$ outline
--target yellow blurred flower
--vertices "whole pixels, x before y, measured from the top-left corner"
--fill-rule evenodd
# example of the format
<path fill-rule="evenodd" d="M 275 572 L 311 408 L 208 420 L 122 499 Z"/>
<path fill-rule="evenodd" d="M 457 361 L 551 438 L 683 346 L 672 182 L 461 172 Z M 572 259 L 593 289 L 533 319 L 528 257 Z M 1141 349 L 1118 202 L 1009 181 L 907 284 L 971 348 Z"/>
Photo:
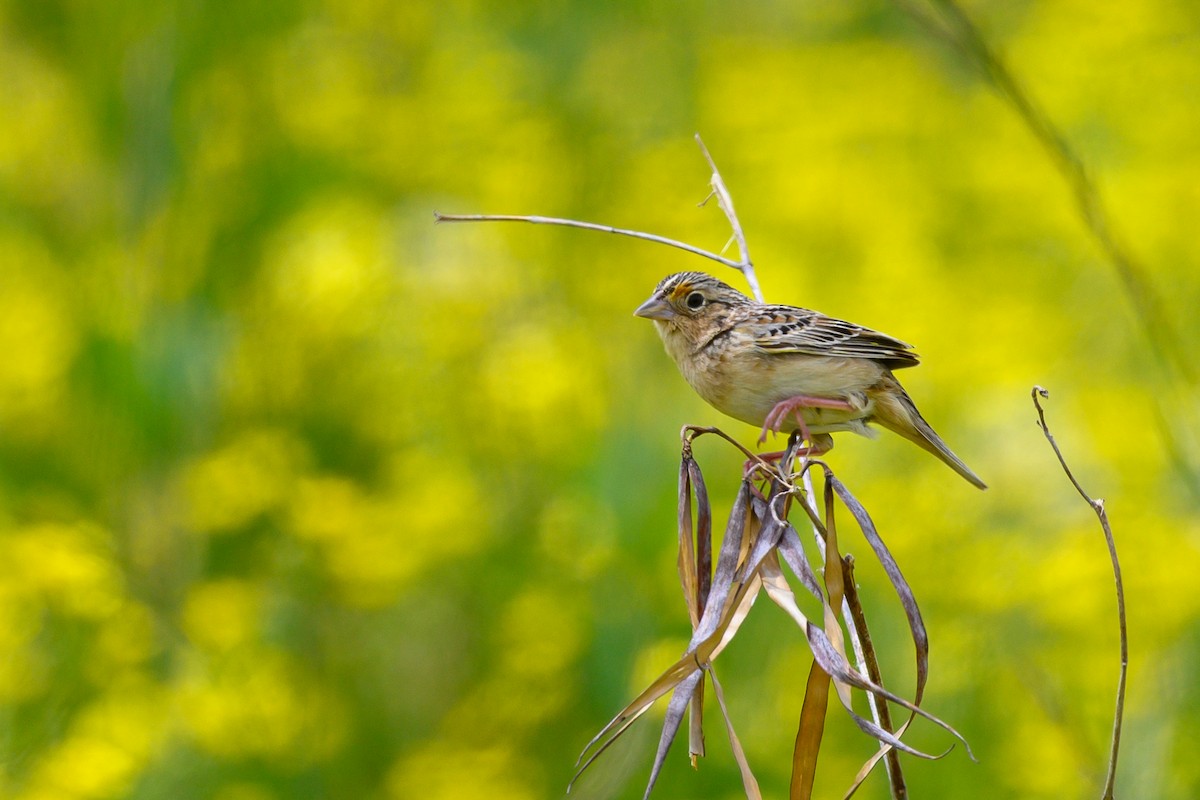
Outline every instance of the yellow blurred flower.
<path fill-rule="evenodd" d="M 161 688 L 142 678 L 118 683 L 75 716 L 64 738 L 44 753 L 33 766 L 23 798 L 107 798 L 124 794 L 147 766 L 165 735 L 168 710 Z"/>
<path fill-rule="evenodd" d="M 124 667 L 134 667 L 145 662 L 159 651 L 159 643 L 156 637 L 155 622 L 151 611 L 146 606 L 127 598 L 97 630 L 92 662 L 89 666 L 92 677 L 99 685 L 112 681 L 114 671 Z"/>
<path fill-rule="evenodd" d="M 186 509 L 185 521 L 193 529 L 214 534 L 227 533 L 276 508 L 286 497 L 295 478 L 295 473 L 304 459 L 304 450 L 288 433 L 278 430 L 261 429 L 248 431 L 226 446 L 187 465 L 183 471 L 181 483 Z"/>
<path fill-rule="evenodd" d="M 102 162 L 94 148 L 91 121 L 81 89 L 52 59 L 38 56 L 42 48 L 29 47 L 11 36 L 12 28 L 6 24 L 0 31 L 0 50 L 3 54 L 4 81 L 0 83 L 0 128 L 7 134 L 0 138 L 0 180 L 8 192 L 36 207 L 48 205 L 65 215 L 76 213 L 89 217 L 102 203 L 98 185 Z"/>
<path fill-rule="evenodd" d="M 508 605 L 499 623 L 497 644 L 502 655 L 496 667 L 505 682 L 529 682 L 535 684 L 564 681 L 566 668 L 578 658 L 583 640 L 580 611 L 570 597 L 546 589 L 534 588 L 519 594 Z"/>
<path fill-rule="evenodd" d="M 522 759 L 511 744 L 499 743 L 489 747 L 475 748 L 450 742 L 434 740 L 397 762 L 388 778 L 389 796 L 401 800 L 420 798 L 424 800 L 472 800 L 485 797 L 491 800 L 533 800 L 544 796 L 536 780 L 531 780 L 537 773 L 535 766 Z"/>
<path fill-rule="evenodd" d="M 236 579 L 223 579 L 204 583 L 191 587 L 182 610 L 182 626 L 189 639 L 199 647 L 222 653 L 240 645 L 252 642 L 259 633 L 264 590 L 261 586 L 251 581 Z"/>
<path fill-rule="evenodd" d="M 98 527 L 85 523 L 72 524 L 44 523 L 22 527 L 0 542 L 0 559 L 7 565 L 17 584 L 50 607 L 70 615 L 88 619 L 103 619 L 109 617 L 120 607 L 124 597 L 123 581 L 113 561 L 113 555 L 107 533 Z"/>
<path fill-rule="evenodd" d="M 526 442 L 544 453 L 567 448 L 582 434 L 592 433 L 604 420 L 607 412 L 601 373 L 592 366 L 603 355 L 595 340 L 579 332 L 545 324 L 526 323 L 500 336 L 483 367 L 482 382 L 485 396 L 479 401 L 473 402 L 467 410 L 503 435 Z M 468 422 L 478 425 L 478 421 L 468 418 Z"/>
<path fill-rule="evenodd" d="M 474 483 L 446 470 L 437 456 L 416 451 L 401 459 L 391 490 L 372 496 L 347 479 L 329 477 L 305 479 L 298 485 L 290 508 L 292 527 L 297 536 L 316 545 L 345 599 L 357 605 L 375 607 L 389 603 L 419 572 L 444 559 L 472 552 L 484 542 L 490 526 L 485 514 L 479 513 L 480 503 Z"/>
<path fill-rule="evenodd" d="M 4 423 L 9 436 L 20 435 L 22 426 L 55 410 L 57 400 L 66 387 L 62 384 L 78 347 L 78 332 L 54 263 L 46 248 L 26 237 L 0 231 L 0 351 L 5 355 L 0 361 L 0 422 Z"/>
<path fill-rule="evenodd" d="M 519 594 L 509 602 L 502 615 L 495 633 L 495 646 L 500 655 L 483 680 L 463 696 L 442 722 L 445 733 L 461 741 L 486 742 L 502 737 L 513 740 L 532 732 L 562 711 L 575 691 L 576 675 L 573 668 L 583 646 L 584 632 L 580 622 L 581 611 L 569 595 L 541 588 L 533 588 Z"/>
<path fill-rule="evenodd" d="M 299 768 L 327 757 L 341 748 L 348 728 L 345 711 L 338 699 L 286 654 L 264 647 L 239 649 L 208 660 L 198 656 L 189 661 L 185 678 L 177 690 L 184 726 L 202 749 L 223 758 L 263 758 Z"/>
<path fill-rule="evenodd" d="M 388 290 L 392 277 L 388 233 L 382 207 L 355 196 L 324 198 L 287 221 L 270 243 L 266 256 L 265 289 L 271 311 L 283 318 L 288 330 L 307 346 L 328 347 L 339 338 L 359 336 L 377 331 L 391 294 Z"/>

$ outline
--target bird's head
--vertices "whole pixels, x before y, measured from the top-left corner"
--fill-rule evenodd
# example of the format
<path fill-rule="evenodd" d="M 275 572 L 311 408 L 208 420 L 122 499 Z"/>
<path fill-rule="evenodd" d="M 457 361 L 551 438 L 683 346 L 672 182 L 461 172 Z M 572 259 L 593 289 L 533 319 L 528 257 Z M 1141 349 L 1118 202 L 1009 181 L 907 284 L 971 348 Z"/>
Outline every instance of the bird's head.
<path fill-rule="evenodd" d="M 684 272 L 670 275 L 660 282 L 650 297 L 635 310 L 634 315 L 653 320 L 664 340 L 671 336 L 680 335 L 694 343 L 700 341 L 702 333 L 709 328 L 731 308 L 750 303 L 749 298 L 716 278 L 701 272 Z"/>

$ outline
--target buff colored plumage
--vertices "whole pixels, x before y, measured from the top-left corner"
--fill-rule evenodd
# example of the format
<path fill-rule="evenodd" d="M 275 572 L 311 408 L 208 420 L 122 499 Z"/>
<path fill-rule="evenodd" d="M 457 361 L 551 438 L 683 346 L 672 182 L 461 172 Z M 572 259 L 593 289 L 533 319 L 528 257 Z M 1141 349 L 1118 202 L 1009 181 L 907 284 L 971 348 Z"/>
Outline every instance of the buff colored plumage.
<path fill-rule="evenodd" d="M 850 431 L 866 436 L 874 436 L 867 423 L 877 423 L 929 451 L 978 488 L 987 488 L 980 478 L 957 457 L 925 421 L 892 372 L 919 363 L 911 346 L 891 336 L 809 310 L 790 306 L 757 303 L 721 281 L 701 272 L 686 272 L 667 276 L 634 314 L 653 320 L 668 352 L 687 381 L 704 400 L 724 414 L 762 428 L 764 440 L 768 431 L 779 431 L 791 416 L 810 441 L 812 454 L 825 452 L 832 447 L 831 432 Z"/>

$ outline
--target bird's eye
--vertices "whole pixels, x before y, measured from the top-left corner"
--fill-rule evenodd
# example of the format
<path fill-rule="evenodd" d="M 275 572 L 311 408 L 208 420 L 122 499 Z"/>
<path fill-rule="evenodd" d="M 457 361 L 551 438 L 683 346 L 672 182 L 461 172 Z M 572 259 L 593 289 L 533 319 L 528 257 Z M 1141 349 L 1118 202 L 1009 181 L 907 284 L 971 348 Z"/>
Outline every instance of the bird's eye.
<path fill-rule="evenodd" d="M 700 309 L 705 304 L 705 298 L 699 291 L 688 294 L 685 301 L 689 309 L 694 310 Z"/>

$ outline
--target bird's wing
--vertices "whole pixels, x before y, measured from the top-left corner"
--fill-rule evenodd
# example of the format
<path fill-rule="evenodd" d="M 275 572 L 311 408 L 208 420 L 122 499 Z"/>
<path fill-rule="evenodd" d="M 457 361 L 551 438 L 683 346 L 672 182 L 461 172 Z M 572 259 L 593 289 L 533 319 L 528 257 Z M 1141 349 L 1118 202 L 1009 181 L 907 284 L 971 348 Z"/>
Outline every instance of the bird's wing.
<path fill-rule="evenodd" d="M 919 358 L 910 345 L 886 334 L 809 310 L 787 306 L 765 306 L 750 323 L 755 346 L 764 352 L 777 354 L 798 353 L 819 356 L 874 359 L 894 369 L 917 365 Z"/>

